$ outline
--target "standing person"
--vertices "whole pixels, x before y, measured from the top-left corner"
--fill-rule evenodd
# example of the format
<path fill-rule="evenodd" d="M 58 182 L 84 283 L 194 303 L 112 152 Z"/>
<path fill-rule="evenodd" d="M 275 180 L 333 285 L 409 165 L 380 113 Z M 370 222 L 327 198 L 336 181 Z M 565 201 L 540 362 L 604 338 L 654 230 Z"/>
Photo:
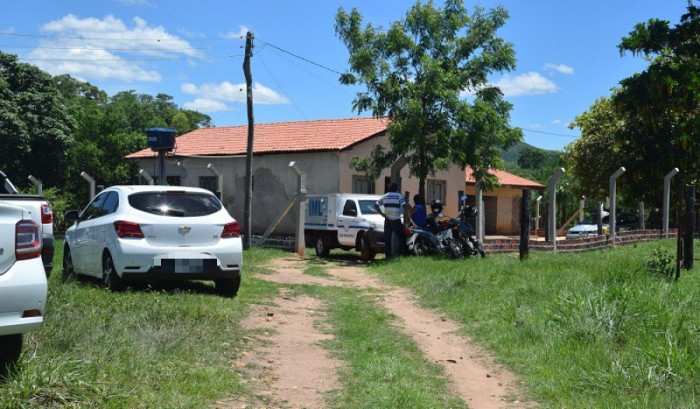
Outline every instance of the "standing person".
<path fill-rule="evenodd" d="M 405 220 L 410 220 L 410 213 L 411 209 L 409 204 L 405 201 L 404 197 L 398 192 L 398 185 L 395 183 L 391 183 L 388 193 L 381 197 L 374 205 L 377 212 L 385 218 L 384 224 L 385 254 L 387 258 L 397 255 L 401 255 L 403 249 L 403 245 L 399 245 L 396 254 L 392 253 L 392 235 L 396 235 L 400 242 L 404 235 L 401 219 L 402 209 L 404 214 Z M 384 211 L 381 208 L 383 205 Z"/>
<path fill-rule="evenodd" d="M 427 214 L 424 201 L 422 197 L 418 193 L 413 197 L 414 205 L 412 211 L 412 219 L 414 223 L 420 228 L 424 228 L 426 222 Z"/>

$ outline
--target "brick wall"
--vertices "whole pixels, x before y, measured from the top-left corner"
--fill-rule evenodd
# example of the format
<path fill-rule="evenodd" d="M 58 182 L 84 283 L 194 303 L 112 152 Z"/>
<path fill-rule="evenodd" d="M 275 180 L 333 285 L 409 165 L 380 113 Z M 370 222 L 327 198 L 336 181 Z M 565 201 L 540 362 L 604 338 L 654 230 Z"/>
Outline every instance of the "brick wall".
<path fill-rule="evenodd" d="M 597 250 L 612 246 L 612 241 L 610 235 L 605 235 L 588 238 L 557 240 L 557 252 L 579 252 Z M 663 239 L 661 230 L 636 230 L 617 233 L 615 243 L 617 245 L 624 245 L 639 242 Z M 483 243 L 486 253 L 519 252 L 520 240 L 518 236 L 513 238 L 485 239 Z M 529 246 L 531 251 L 553 251 L 553 246 L 552 242 L 530 240 Z M 676 229 L 671 229 L 669 236 L 674 238 L 676 234 Z"/>

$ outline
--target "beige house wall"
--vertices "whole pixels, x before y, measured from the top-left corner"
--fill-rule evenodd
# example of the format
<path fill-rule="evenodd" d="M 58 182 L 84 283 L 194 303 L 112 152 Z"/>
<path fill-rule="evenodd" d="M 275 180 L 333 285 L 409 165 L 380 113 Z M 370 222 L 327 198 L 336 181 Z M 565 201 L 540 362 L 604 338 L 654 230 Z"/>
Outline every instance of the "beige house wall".
<path fill-rule="evenodd" d="M 264 232 L 270 224 L 276 220 L 297 192 L 297 176 L 289 167 L 290 162 L 295 161 L 305 172 L 308 193 L 339 192 L 338 154 L 334 152 L 312 152 L 310 153 L 290 153 L 270 155 L 255 155 L 253 159 L 253 191 L 251 217 L 252 231 L 257 234 Z M 207 167 L 210 162 L 223 176 L 223 195 L 222 202 L 232 217 L 239 221 L 244 220 L 245 174 L 245 156 L 219 158 L 213 157 L 194 157 L 171 159 L 166 160 L 165 176 L 180 176 L 180 185 L 199 187 L 199 176 L 215 176 Z M 158 159 L 140 159 L 139 166 L 154 178 L 159 173 Z M 291 234 L 295 232 L 296 219 L 290 215 L 285 218 L 275 232 L 283 234 Z"/>
<path fill-rule="evenodd" d="M 340 192 L 352 192 L 352 180 L 354 175 L 359 176 L 364 175 L 351 169 L 349 165 L 352 158 L 356 157 L 361 158 L 368 157 L 376 145 L 388 146 L 388 136 L 379 136 L 358 144 L 349 149 L 343 151 L 339 153 Z M 440 172 L 433 176 L 429 176 L 428 179 L 443 180 L 446 182 L 446 198 L 444 212 L 448 216 L 453 217 L 457 215 L 459 205 L 458 194 L 459 191 L 464 191 L 465 183 L 465 172 L 457 166 L 453 166 L 448 171 Z M 419 179 L 413 176 L 409 176 L 408 165 L 401 170 L 401 194 L 409 193 L 410 204 L 413 205 L 413 196 L 419 192 Z M 384 194 L 385 185 L 384 181 L 386 177 L 390 177 L 391 170 L 386 168 L 375 182 L 375 194 Z"/>
<path fill-rule="evenodd" d="M 488 231 L 488 226 L 486 234 L 516 235 L 519 234 L 520 224 L 520 209 L 522 197 L 522 188 L 514 187 L 502 187 L 494 191 L 484 192 L 484 197 L 494 197 L 496 202 L 495 231 Z M 465 191 L 468 196 L 475 197 L 475 185 L 466 185 Z M 485 212 L 491 216 L 492 209 L 485 209 Z"/>

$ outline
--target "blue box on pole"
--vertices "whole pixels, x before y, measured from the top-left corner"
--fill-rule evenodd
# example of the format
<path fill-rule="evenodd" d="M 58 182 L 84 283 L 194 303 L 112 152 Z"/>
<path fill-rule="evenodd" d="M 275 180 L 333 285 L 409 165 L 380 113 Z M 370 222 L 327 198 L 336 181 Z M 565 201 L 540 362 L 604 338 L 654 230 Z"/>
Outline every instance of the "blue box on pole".
<path fill-rule="evenodd" d="M 177 130 L 166 128 L 150 128 L 146 130 L 147 142 L 148 147 L 154 150 L 173 150 L 175 143 L 175 138 L 177 134 Z"/>

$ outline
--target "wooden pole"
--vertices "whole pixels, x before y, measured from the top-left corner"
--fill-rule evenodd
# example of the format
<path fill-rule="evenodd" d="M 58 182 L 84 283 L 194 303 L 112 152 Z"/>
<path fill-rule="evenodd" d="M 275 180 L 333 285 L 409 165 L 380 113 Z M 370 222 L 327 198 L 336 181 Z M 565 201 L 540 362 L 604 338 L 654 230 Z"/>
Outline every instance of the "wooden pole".
<path fill-rule="evenodd" d="M 530 214 L 531 200 L 531 189 L 523 189 L 522 192 L 521 211 L 520 226 L 520 244 L 519 248 L 520 252 L 520 261 L 529 257 Z"/>
<path fill-rule="evenodd" d="M 693 269 L 694 257 L 693 243 L 695 222 L 696 217 L 694 208 L 695 206 L 695 185 L 685 185 L 685 202 L 686 210 L 685 214 L 684 241 L 684 248 L 683 255 L 684 267 L 687 271 Z"/>
<path fill-rule="evenodd" d="M 252 77 L 250 66 L 250 59 L 252 55 L 252 48 L 253 34 L 248 31 L 246 37 L 245 56 L 243 66 L 244 73 L 246 81 L 247 99 L 247 107 L 248 129 L 246 159 L 246 173 L 244 203 L 244 226 L 243 249 L 249 249 L 251 244 L 252 226 L 251 208 L 252 206 L 252 166 L 253 152 L 254 130 L 253 99 Z"/>

